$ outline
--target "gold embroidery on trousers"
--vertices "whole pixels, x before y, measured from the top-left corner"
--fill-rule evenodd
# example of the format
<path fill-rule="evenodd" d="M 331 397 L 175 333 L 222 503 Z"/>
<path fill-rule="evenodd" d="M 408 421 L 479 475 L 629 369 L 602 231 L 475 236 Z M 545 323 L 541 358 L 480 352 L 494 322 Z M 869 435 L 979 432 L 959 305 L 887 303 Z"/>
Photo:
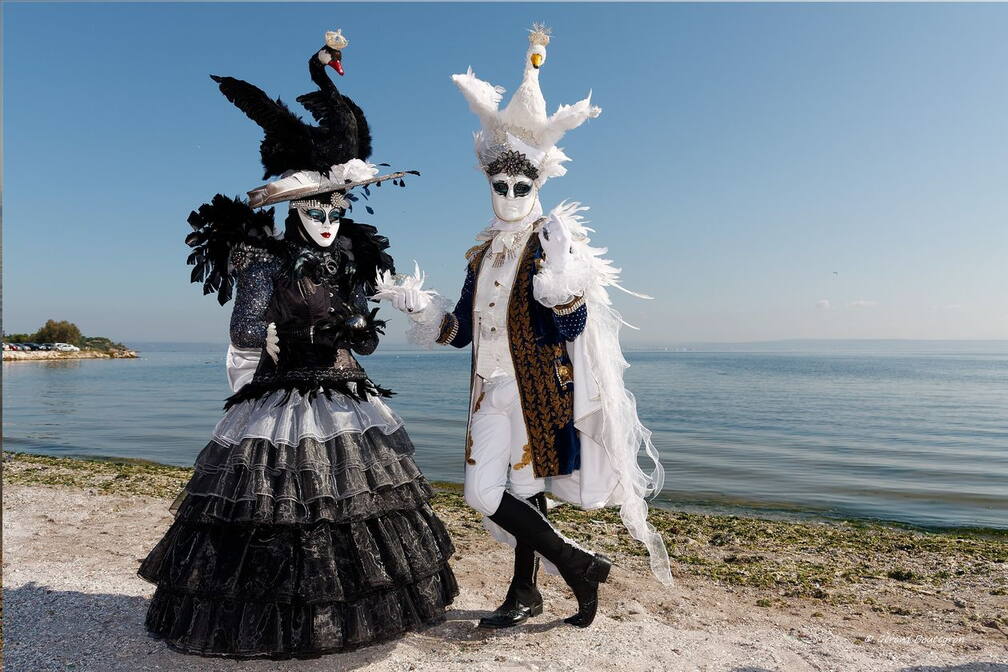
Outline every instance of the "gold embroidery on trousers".
<path fill-rule="evenodd" d="M 471 433 L 467 433 L 467 438 L 465 450 L 465 462 L 471 465 L 477 463 L 471 456 L 471 452 L 473 444 Z"/>
<path fill-rule="evenodd" d="M 520 469 L 530 464 L 532 460 L 532 457 L 530 445 L 527 442 L 523 447 L 522 458 L 517 462 L 513 465 L 513 469 Z"/>

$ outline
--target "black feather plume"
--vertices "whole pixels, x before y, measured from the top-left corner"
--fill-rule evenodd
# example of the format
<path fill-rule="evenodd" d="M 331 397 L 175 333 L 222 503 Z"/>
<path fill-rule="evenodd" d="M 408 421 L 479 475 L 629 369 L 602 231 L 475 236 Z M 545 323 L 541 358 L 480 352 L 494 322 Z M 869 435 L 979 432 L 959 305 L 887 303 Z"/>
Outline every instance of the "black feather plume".
<path fill-rule="evenodd" d="M 209 204 L 203 204 L 189 215 L 188 222 L 194 231 L 186 237 L 186 244 L 194 250 L 187 258 L 187 264 L 195 266 L 190 277 L 192 283 L 203 283 L 204 294 L 216 292 L 220 305 L 225 304 L 231 297 L 234 280 L 229 268 L 231 251 L 239 244 L 246 244 L 269 250 L 278 250 L 282 244 L 273 237 L 274 226 L 273 209 L 255 211 L 244 201 L 236 197 L 232 199 L 217 193 Z"/>

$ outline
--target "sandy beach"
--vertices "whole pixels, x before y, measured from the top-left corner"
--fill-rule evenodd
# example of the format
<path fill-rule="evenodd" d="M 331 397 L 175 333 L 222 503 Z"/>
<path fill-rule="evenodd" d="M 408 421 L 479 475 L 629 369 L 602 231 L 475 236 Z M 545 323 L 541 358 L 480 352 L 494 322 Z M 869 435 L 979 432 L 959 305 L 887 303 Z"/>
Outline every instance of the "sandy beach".
<path fill-rule="evenodd" d="M 658 511 L 652 519 L 668 538 L 676 586 L 665 590 L 649 574 L 636 544 L 619 529 L 612 511 L 585 514 L 561 506 L 553 512 L 564 532 L 614 556 L 617 566 L 601 593 L 600 615 L 591 629 L 578 630 L 561 622 L 576 606 L 562 582 L 552 575 L 542 578 L 546 603 L 544 614 L 513 630 L 486 633 L 475 628 L 476 619 L 499 602 L 509 577 L 510 552 L 490 539 L 457 492 L 446 486 L 434 503 L 456 540 L 458 551 L 453 562 L 462 590 L 444 623 L 393 642 L 345 654 L 304 661 L 239 661 L 182 655 L 147 635 L 142 622 L 154 587 L 135 576 L 140 561 L 170 524 L 169 503 L 188 478 L 188 469 L 126 462 L 82 461 L 7 453 L 3 466 L 3 613 L 4 669 L 12 672 L 177 670 L 182 671 L 239 670 L 566 670 L 883 671 L 1008 671 L 1008 544 L 1005 537 L 917 531 L 865 523 L 783 521 L 744 517 Z"/>

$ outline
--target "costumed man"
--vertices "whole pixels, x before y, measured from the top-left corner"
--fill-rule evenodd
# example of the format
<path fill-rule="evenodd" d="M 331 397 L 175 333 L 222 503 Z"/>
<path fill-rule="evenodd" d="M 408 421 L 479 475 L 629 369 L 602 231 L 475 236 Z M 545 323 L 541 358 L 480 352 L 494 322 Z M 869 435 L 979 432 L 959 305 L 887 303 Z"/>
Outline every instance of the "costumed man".
<path fill-rule="evenodd" d="M 544 217 L 538 194 L 546 180 L 564 175 L 567 157 L 556 145 L 565 132 L 600 114 L 589 97 L 548 116 L 538 80 L 550 39 L 549 30 L 536 24 L 530 32 L 523 81 L 504 110 L 498 109 L 503 90 L 476 78 L 472 71 L 451 77 L 482 122 L 474 142 L 480 168 L 488 180 L 494 217 L 467 254 L 466 279 L 455 307 L 434 291 L 425 289 L 419 268 L 413 276 L 381 276 L 375 297 L 387 299 L 411 317 L 410 338 L 416 342 L 472 347 L 471 394 L 465 452 L 465 496 L 468 503 L 485 515 L 484 523 L 494 536 L 515 546 L 514 575 L 502 605 L 479 623 L 481 627 L 511 627 L 543 611 L 542 596 L 536 585 L 537 555 L 551 563 L 574 592 L 579 610 L 565 621 L 581 628 L 591 624 L 597 611 L 598 585 L 606 580 L 612 563 L 607 557 L 587 551 L 558 533 L 548 520 L 545 492 L 585 509 L 619 505 L 626 528 L 649 549 L 653 574 L 666 585 L 672 584 L 666 548 L 660 535 L 647 521 L 646 498 L 660 491 L 664 475 L 648 430 L 639 422 L 633 395 L 623 386 L 624 361 L 617 336 L 622 320 L 611 306 L 605 287 L 617 285 L 618 271 L 589 242 L 579 203 L 561 203 Z M 654 465 L 650 474 L 640 469 L 637 457 L 642 448 Z"/>
<path fill-rule="evenodd" d="M 217 195 L 189 216 L 192 278 L 225 304 L 235 288 L 227 369 L 233 392 L 225 412 L 196 461 L 194 474 L 172 506 L 176 519 L 139 568 L 139 576 L 158 585 L 145 618 L 148 630 L 176 649 L 195 654 L 234 657 L 311 657 L 373 644 L 440 621 L 459 590 L 448 561 L 454 549 L 446 528 L 428 503 L 434 492 L 413 461 L 414 448 L 399 416 L 382 400 L 390 392 L 372 382 L 355 356 L 373 353 L 385 324 L 368 305 L 379 272 L 393 272 L 388 241 L 373 228 L 345 216 L 359 197 L 350 191 L 391 179 L 402 185 L 403 172 L 383 175 L 370 162 L 371 134 L 362 111 L 328 78 L 329 67 L 344 75 L 342 57 L 348 41 L 337 31 L 326 33 L 326 44 L 309 58 L 309 73 L 319 89 L 298 98 L 320 125 L 308 125 L 253 85 L 230 77 L 213 77 L 226 97 L 265 130 L 260 152 L 267 177 L 280 178 L 249 192 L 249 201 Z M 272 209 L 256 209 L 276 203 L 288 203 L 283 236 L 275 235 Z"/>

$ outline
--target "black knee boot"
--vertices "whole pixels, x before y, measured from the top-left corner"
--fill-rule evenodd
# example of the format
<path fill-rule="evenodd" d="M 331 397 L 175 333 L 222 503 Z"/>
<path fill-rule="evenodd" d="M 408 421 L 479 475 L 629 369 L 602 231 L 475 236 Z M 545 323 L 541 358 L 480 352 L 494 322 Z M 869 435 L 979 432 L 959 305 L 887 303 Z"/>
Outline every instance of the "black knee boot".
<path fill-rule="evenodd" d="M 533 548 L 526 543 L 516 538 L 514 565 L 514 575 L 503 603 L 490 615 L 479 620 L 479 627 L 488 628 L 503 628 L 518 625 L 532 616 L 542 614 L 543 604 L 542 596 L 536 586 L 536 576 L 539 566 L 539 560 Z M 546 517 L 547 505 L 545 495 L 540 493 L 526 499 Z"/>
<path fill-rule="evenodd" d="M 555 565 L 577 599 L 579 608 L 576 614 L 566 619 L 567 623 L 580 627 L 587 627 L 594 619 L 597 609 L 598 584 L 607 579 L 612 562 L 604 556 L 588 552 L 563 538 L 540 512 L 521 499 L 517 498 L 505 491 L 499 507 L 490 519 L 512 534 Z"/>

